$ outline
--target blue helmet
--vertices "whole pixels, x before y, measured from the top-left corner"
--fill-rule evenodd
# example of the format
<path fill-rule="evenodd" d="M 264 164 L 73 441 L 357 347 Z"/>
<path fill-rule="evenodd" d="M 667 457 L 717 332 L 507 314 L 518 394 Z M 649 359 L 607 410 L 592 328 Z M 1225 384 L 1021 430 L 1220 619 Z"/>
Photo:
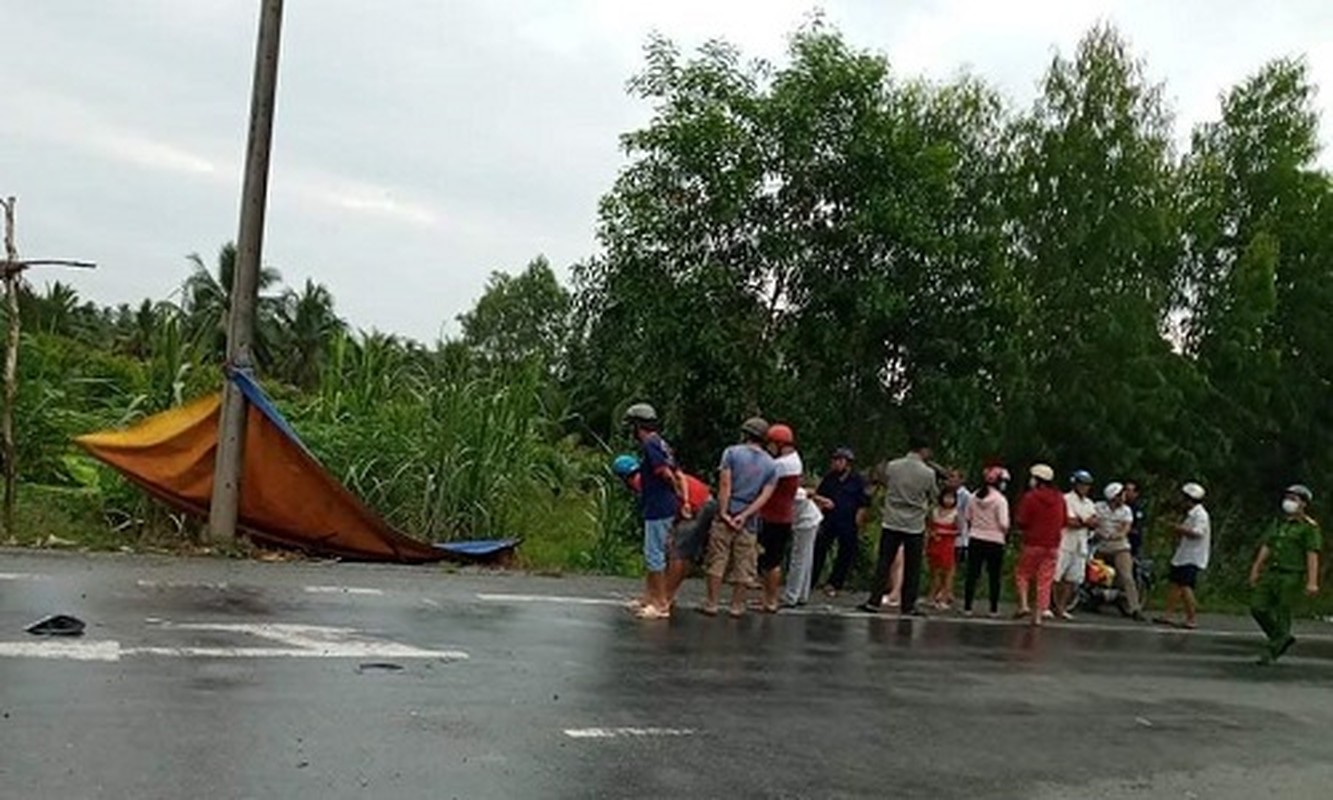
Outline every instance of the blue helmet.
<path fill-rule="evenodd" d="M 1071 477 L 1071 484 L 1082 484 L 1091 485 L 1094 483 L 1094 479 L 1091 473 L 1086 470 L 1079 469 L 1074 472 Z"/>
<path fill-rule="evenodd" d="M 623 454 L 616 457 L 613 461 L 611 467 L 612 472 L 618 477 L 623 478 L 627 478 L 640 470 L 640 462 L 635 456 L 627 454 Z"/>

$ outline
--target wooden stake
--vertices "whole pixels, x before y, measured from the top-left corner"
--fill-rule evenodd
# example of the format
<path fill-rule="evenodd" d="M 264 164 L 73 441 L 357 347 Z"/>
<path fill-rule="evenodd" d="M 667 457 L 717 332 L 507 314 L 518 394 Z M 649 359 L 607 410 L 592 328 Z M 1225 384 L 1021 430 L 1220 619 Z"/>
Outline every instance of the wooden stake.
<path fill-rule="evenodd" d="M 3 373 L 4 385 L 4 402 L 3 417 L 0 421 L 0 455 L 3 459 L 4 491 L 3 496 L 3 523 L 6 536 L 15 536 L 15 500 L 17 473 L 16 450 L 13 429 L 14 408 L 17 396 L 17 367 L 20 331 L 18 295 L 18 283 L 23 267 L 19 262 L 14 236 L 16 198 L 10 197 L 3 202 L 5 227 L 4 242 L 6 257 L 3 272 L 7 318 L 7 332 Z"/>
<path fill-rule="evenodd" d="M 0 263 L 0 277 L 4 281 L 6 316 L 6 336 L 3 372 L 3 414 L 0 418 L 0 457 L 3 461 L 3 524 L 5 535 L 16 536 L 15 517 L 17 478 L 17 459 L 14 432 L 14 411 L 17 400 L 17 373 L 21 328 L 18 297 L 21 275 L 29 266 L 62 266 L 82 268 L 95 268 L 92 262 L 58 259 L 19 260 L 15 241 L 15 221 L 16 197 L 10 197 L 0 202 L 3 207 L 5 260 Z"/>

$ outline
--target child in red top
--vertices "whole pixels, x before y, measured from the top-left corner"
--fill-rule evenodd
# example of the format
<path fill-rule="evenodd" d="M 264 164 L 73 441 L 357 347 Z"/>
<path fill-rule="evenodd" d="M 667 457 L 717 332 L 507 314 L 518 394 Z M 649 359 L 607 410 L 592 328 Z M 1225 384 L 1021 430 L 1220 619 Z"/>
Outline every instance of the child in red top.
<path fill-rule="evenodd" d="M 955 548 L 960 529 L 956 489 L 944 488 L 928 519 L 926 553 L 931 582 L 928 596 L 935 609 L 949 609 L 953 601 L 953 588 L 956 568 Z"/>

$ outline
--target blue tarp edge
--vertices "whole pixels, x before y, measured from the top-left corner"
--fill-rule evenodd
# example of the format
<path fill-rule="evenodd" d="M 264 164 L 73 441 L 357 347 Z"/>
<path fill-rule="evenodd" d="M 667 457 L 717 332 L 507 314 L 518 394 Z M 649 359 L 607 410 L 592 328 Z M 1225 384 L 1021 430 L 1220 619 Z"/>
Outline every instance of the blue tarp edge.
<path fill-rule="evenodd" d="M 308 454 L 314 456 L 251 374 L 243 370 L 228 368 L 227 373 L 230 380 L 238 387 L 249 402 L 260 410 L 281 432 L 298 445 Z"/>
<path fill-rule="evenodd" d="M 493 555 L 518 546 L 523 541 L 519 538 L 505 538 L 507 539 L 473 540 L 435 543 L 435 547 L 444 551 L 460 555 L 477 556 Z"/>

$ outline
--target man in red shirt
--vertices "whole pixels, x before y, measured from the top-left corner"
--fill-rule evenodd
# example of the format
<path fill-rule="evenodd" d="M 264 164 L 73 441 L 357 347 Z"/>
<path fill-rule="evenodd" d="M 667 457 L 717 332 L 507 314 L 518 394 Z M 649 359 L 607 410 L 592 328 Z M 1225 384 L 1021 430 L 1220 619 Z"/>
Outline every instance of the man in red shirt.
<path fill-rule="evenodd" d="M 1019 606 L 1016 617 L 1031 615 L 1032 626 L 1042 626 L 1044 613 L 1050 608 L 1052 586 L 1063 530 L 1066 520 L 1066 507 L 1063 495 L 1054 485 L 1055 471 L 1048 465 L 1038 463 L 1030 468 L 1030 487 L 1018 504 L 1015 520 L 1022 533 L 1022 550 L 1015 574 Z M 1036 580 L 1036 604 L 1029 607 L 1029 584 Z"/>
<path fill-rule="evenodd" d="M 774 458 L 777 471 L 777 483 L 772 495 L 760 511 L 761 526 L 758 537 L 761 553 L 758 560 L 758 567 L 763 585 L 763 610 L 767 613 L 776 613 L 779 608 L 779 595 L 781 587 L 781 566 L 792 536 L 795 513 L 795 497 L 803 476 L 803 464 L 795 447 L 793 430 L 786 424 L 775 424 L 769 427 L 767 434 L 767 448 Z"/>

